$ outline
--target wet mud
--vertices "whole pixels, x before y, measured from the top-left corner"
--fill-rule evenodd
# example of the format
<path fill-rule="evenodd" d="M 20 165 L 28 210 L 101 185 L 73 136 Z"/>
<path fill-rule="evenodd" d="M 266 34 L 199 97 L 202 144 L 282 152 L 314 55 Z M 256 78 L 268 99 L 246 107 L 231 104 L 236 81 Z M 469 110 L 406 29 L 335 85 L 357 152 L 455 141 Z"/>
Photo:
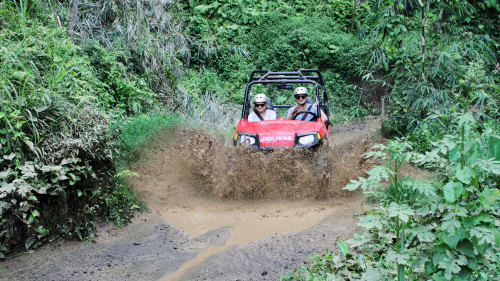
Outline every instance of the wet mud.
<path fill-rule="evenodd" d="M 352 179 L 362 174 L 363 166 L 359 164 L 364 161 L 361 155 L 371 147 L 372 141 L 368 138 L 353 138 L 343 139 L 342 135 L 333 135 L 326 145 L 313 151 L 309 150 L 290 150 L 280 149 L 273 151 L 260 151 L 241 146 L 228 145 L 224 137 L 216 138 L 207 134 L 190 131 L 181 132 L 179 139 L 188 139 L 187 144 L 175 146 L 176 154 L 180 155 L 180 159 L 175 163 L 185 168 L 184 173 L 185 177 L 193 180 L 192 185 L 202 186 L 201 192 L 220 198 L 233 199 L 302 199 L 306 198 L 325 199 L 337 197 L 347 194 L 342 188 Z"/>
<path fill-rule="evenodd" d="M 360 213 L 364 199 L 360 193 L 343 191 L 341 187 L 362 174 L 372 165 L 361 156 L 371 147 L 380 123 L 378 119 L 372 117 L 359 124 L 350 123 L 334 127 L 328 146 L 315 152 L 301 151 L 277 151 L 265 153 L 232 146 L 231 140 L 188 129 L 175 129 L 152 141 L 151 146 L 131 168 L 139 177 L 130 179 L 131 186 L 147 203 L 151 213 L 138 215 L 129 226 L 121 228 L 108 224 L 98 228 L 96 243 L 62 241 L 31 253 L 0 262 L 0 280 L 260 280 L 279 280 L 280 272 L 291 270 L 307 258 L 309 253 L 321 252 L 326 248 L 334 248 L 336 239 L 349 239 L 357 230 L 355 214 Z"/>

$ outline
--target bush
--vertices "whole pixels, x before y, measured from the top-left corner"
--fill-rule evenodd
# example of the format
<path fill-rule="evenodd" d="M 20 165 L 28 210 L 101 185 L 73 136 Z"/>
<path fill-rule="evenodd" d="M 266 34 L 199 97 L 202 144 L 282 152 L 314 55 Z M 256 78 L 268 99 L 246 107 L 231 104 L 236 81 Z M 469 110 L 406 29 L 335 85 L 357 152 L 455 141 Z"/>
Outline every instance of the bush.
<path fill-rule="evenodd" d="M 149 88 L 147 81 L 136 74 L 135 64 L 127 57 L 123 51 L 117 50 L 107 50 L 95 41 L 88 40 L 83 42 L 82 49 L 84 56 L 89 59 L 90 66 L 95 72 L 95 76 L 102 84 L 103 89 L 99 93 L 99 100 L 107 109 L 112 110 L 118 109 L 127 115 L 136 114 L 154 109 L 159 105 L 158 101 L 159 95 Z"/>
<path fill-rule="evenodd" d="M 328 18 L 307 18 L 303 17 L 283 19 L 278 16 L 269 16 L 266 20 L 266 24 L 258 27 L 239 40 L 248 44 L 248 48 L 255 62 L 256 69 L 285 69 L 310 68 L 329 69 L 340 74 L 347 80 L 355 80 L 357 75 L 363 66 L 363 62 L 368 52 L 365 46 L 359 44 L 352 35 L 342 32 L 335 23 Z"/>
<path fill-rule="evenodd" d="M 371 106 L 363 100 L 355 89 L 355 85 L 361 79 L 358 75 L 361 71 L 367 58 L 369 42 L 358 43 L 352 35 L 340 31 L 339 26 L 328 18 L 285 17 L 278 13 L 267 13 L 261 17 L 262 23 L 256 26 L 247 33 L 235 36 L 229 41 L 221 40 L 218 47 L 214 46 L 210 48 L 206 47 L 206 56 L 196 61 L 204 66 L 202 76 L 197 78 L 190 72 L 188 81 L 196 82 L 197 87 L 188 87 L 192 89 L 198 89 L 204 94 L 208 89 L 219 95 L 220 101 L 227 102 L 241 103 L 244 86 L 248 81 L 248 76 L 253 69 L 266 69 L 278 71 L 294 70 L 301 68 L 318 68 L 323 70 L 324 78 L 333 108 L 338 120 L 344 120 L 350 117 L 367 114 Z"/>
<path fill-rule="evenodd" d="M 117 141 L 116 124 L 111 126 L 120 115 L 137 113 L 154 108 L 156 94 L 148 88 L 144 80 L 128 72 L 124 65 L 114 60 L 125 59 L 123 53 L 104 50 L 98 43 L 91 42 L 82 49 L 67 37 L 65 30 L 52 25 L 46 25 L 17 12 L 16 7 L 7 2 L 1 2 L 1 20 L 8 22 L 0 31 L 0 87 L 4 89 L 0 93 L 0 259 L 7 252 L 17 249 L 23 244 L 26 250 L 37 246 L 51 237 L 62 235 L 84 239 L 92 238 L 92 233 L 97 218 L 109 219 L 122 224 L 131 218 L 133 211 L 142 207 L 137 199 L 125 186 L 121 179 L 115 175 L 115 154 L 121 147 Z"/>
<path fill-rule="evenodd" d="M 353 190 L 361 188 L 366 195 L 373 197 L 380 202 L 360 218 L 359 225 L 366 229 L 365 233 L 355 235 L 347 242 L 356 250 L 348 253 L 346 243 L 340 242 L 341 253 L 331 253 L 315 256 L 309 265 L 296 269 L 293 274 L 287 274 L 286 280 L 346 279 L 377 280 L 385 278 L 403 280 L 496 280 L 499 276 L 499 256 L 500 234 L 497 220 L 500 203 L 500 192 L 498 188 L 500 173 L 500 139 L 498 135 L 499 121 L 490 121 L 482 124 L 470 113 L 455 114 L 448 127 L 449 134 L 441 135 L 426 154 L 413 153 L 411 144 L 403 140 L 390 141 L 387 145 L 377 145 L 365 157 L 386 160 L 385 166 L 376 166 L 366 173 L 369 177 L 351 181 L 344 189 Z M 400 170 L 403 164 L 411 162 L 435 169 L 440 179 L 430 182 L 401 177 Z M 381 180 L 387 180 L 386 184 L 381 184 Z"/>

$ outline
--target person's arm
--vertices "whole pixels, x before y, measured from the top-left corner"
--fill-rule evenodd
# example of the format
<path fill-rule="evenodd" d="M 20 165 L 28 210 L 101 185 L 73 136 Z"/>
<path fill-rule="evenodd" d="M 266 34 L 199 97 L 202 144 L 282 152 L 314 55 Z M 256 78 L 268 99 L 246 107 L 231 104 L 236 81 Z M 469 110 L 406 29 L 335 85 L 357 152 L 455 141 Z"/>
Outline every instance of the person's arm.
<path fill-rule="evenodd" d="M 321 111 L 320 116 L 323 121 L 325 124 L 325 126 L 328 126 L 328 119 L 327 115 L 322 111 L 324 110 L 319 110 Z M 316 108 L 317 104 L 317 103 L 315 103 L 314 105 Z"/>
<path fill-rule="evenodd" d="M 251 111 L 248 117 L 247 122 L 254 122 L 259 121 L 258 117 L 256 115 L 253 111 Z"/>
<path fill-rule="evenodd" d="M 268 120 L 276 120 L 277 118 L 277 113 L 275 111 L 271 110 L 270 111 L 270 119 Z"/>
<path fill-rule="evenodd" d="M 299 107 L 297 104 L 293 110 L 287 117 L 287 119 L 292 120 L 292 117 L 299 111 Z"/>
<path fill-rule="evenodd" d="M 321 118 L 325 124 L 325 126 L 328 126 L 328 119 L 327 115 L 322 111 L 324 110 L 321 110 Z"/>

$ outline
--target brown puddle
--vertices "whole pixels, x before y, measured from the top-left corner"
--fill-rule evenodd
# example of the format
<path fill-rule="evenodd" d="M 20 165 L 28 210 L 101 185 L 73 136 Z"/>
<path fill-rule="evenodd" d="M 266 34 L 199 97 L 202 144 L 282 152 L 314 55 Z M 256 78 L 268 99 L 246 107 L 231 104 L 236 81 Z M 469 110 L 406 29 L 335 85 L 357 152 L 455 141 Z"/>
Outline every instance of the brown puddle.
<path fill-rule="evenodd" d="M 165 276 L 161 280 L 174 280 L 180 276 L 187 270 L 214 254 L 222 252 L 232 246 L 262 239 L 272 235 L 290 232 L 299 232 L 315 225 L 339 208 L 344 208 L 350 204 L 355 208 L 361 204 L 363 197 L 358 194 L 342 201 L 338 200 L 306 201 L 307 200 L 296 201 L 268 202 L 270 201 L 248 202 L 215 203 L 211 201 L 193 203 L 202 203 L 196 208 L 165 208 L 165 211 L 160 211 L 161 215 L 167 223 L 172 224 L 184 230 L 193 238 L 224 226 L 229 226 L 233 228 L 230 236 L 225 245 L 206 248 L 200 252 L 195 258 L 187 262 L 174 272 Z"/>

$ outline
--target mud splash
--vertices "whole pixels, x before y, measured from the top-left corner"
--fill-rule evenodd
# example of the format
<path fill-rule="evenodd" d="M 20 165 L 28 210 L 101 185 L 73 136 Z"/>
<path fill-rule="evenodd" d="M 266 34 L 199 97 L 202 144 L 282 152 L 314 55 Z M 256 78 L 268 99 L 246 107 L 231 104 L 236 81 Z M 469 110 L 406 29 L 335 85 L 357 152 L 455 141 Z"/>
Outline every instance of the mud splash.
<path fill-rule="evenodd" d="M 232 235 L 227 244 L 237 244 L 263 238 L 269 235 L 286 231 L 298 231 L 323 218 L 336 206 L 349 205 L 351 201 L 358 205 L 361 200 L 358 195 L 342 190 L 345 184 L 363 174 L 370 166 L 361 155 L 371 147 L 371 137 L 379 126 L 379 121 L 375 119 L 366 121 L 361 129 L 352 124 L 336 127 L 328 147 L 316 152 L 284 150 L 267 153 L 233 146 L 221 137 L 214 137 L 205 133 L 195 133 L 190 129 L 172 130 L 164 143 L 165 138 L 153 141 L 158 144 L 151 152 L 131 168 L 141 176 L 131 179 L 131 186 L 146 200 L 151 211 L 164 218 L 166 222 L 181 228 L 192 237 L 196 237 L 214 229 L 225 226 L 233 226 Z"/>
<path fill-rule="evenodd" d="M 362 172 L 360 164 L 362 154 L 370 147 L 369 140 L 354 139 L 348 142 L 340 143 L 330 140 L 330 144 L 315 151 L 303 150 L 278 150 L 270 152 L 264 152 L 246 148 L 227 145 L 223 138 L 216 138 L 204 133 L 198 133 L 191 138 L 187 144 L 177 146 L 178 153 L 182 155 L 178 164 L 186 168 L 184 171 L 187 178 L 193 179 L 193 184 L 201 187 L 201 191 L 219 198 L 242 199 L 303 199 L 307 198 L 324 199 L 341 196 L 347 193 L 341 189 L 350 180 L 359 176 Z M 193 136 L 192 132 L 187 131 L 182 134 Z"/>

